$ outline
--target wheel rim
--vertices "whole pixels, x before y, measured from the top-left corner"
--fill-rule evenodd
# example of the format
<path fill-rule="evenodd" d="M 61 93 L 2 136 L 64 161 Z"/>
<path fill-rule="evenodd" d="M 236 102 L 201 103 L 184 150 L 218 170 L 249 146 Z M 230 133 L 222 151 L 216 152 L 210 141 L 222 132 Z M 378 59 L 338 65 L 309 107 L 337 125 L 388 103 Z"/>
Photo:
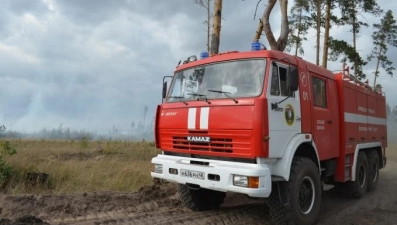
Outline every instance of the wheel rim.
<path fill-rule="evenodd" d="M 360 186 L 362 189 L 365 185 L 365 184 L 367 176 L 366 169 L 364 165 L 361 165 L 359 169 L 358 178 Z"/>
<path fill-rule="evenodd" d="M 376 182 L 378 175 L 378 164 L 374 161 L 372 164 L 372 172 L 373 170 L 372 175 L 372 181 L 375 182 Z"/>
<path fill-rule="evenodd" d="M 306 214 L 310 213 L 313 207 L 315 198 L 315 189 L 314 182 L 312 178 L 308 176 L 306 176 L 301 180 L 299 188 L 299 203 L 298 201 L 299 208 L 301 213 Z"/>

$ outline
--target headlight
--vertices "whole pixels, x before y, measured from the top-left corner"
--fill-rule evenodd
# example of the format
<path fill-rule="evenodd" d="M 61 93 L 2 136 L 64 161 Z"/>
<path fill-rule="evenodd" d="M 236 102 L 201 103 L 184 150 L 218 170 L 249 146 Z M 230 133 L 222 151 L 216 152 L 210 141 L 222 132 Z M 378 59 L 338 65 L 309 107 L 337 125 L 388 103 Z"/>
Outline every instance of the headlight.
<path fill-rule="evenodd" d="M 163 172 L 163 168 L 162 164 L 152 164 L 152 172 L 162 174 Z"/>
<path fill-rule="evenodd" d="M 259 177 L 251 177 L 239 175 L 234 175 L 233 178 L 233 185 L 242 187 L 253 188 L 258 188 L 259 186 Z"/>
<path fill-rule="evenodd" d="M 248 177 L 246 176 L 234 175 L 233 181 L 233 185 L 238 186 L 244 187 L 248 187 Z"/>

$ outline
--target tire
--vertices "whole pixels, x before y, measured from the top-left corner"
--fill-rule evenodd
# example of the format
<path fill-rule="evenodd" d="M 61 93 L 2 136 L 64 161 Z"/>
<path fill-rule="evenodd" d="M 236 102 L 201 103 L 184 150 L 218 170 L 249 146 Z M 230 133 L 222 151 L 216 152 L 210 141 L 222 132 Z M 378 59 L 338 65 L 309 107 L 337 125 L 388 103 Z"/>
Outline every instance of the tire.
<path fill-rule="evenodd" d="M 315 223 L 320 209 L 321 199 L 321 184 L 319 170 L 312 160 L 304 157 L 295 157 L 291 167 L 290 178 L 289 182 L 277 182 L 272 184 L 272 192 L 269 198 L 269 213 L 274 223 L 278 225 L 291 225 L 295 224 L 310 225 Z"/>
<path fill-rule="evenodd" d="M 367 191 L 370 192 L 374 191 L 376 188 L 379 178 L 379 156 L 376 150 L 369 150 L 371 151 L 367 152 L 368 164 L 368 180 Z"/>
<path fill-rule="evenodd" d="M 227 193 L 201 188 L 197 189 L 193 189 L 184 184 L 178 184 L 178 192 L 183 205 L 184 206 L 194 211 L 201 211 L 215 209 L 219 208 L 223 201 Z"/>
<path fill-rule="evenodd" d="M 341 195 L 346 197 L 355 199 L 359 199 L 363 197 L 367 190 L 368 182 L 368 162 L 366 154 L 362 151 L 361 150 L 358 154 L 356 168 L 356 177 L 355 181 L 350 181 L 343 183 L 339 183 L 338 186 L 338 190 Z"/>

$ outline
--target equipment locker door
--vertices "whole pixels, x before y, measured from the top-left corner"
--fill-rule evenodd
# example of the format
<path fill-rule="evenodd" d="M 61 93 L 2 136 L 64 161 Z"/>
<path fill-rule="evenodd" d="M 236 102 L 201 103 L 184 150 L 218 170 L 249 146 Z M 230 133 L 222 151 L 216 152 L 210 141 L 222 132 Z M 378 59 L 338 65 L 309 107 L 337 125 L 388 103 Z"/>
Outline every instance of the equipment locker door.
<path fill-rule="evenodd" d="M 339 114 L 338 99 L 336 87 L 336 82 L 333 80 L 313 75 L 311 80 L 312 86 L 312 100 L 313 106 L 312 117 L 313 115 L 312 126 L 313 136 L 318 153 L 321 160 L 327 159 L 339 156 L 339 131 L 338 133 L 339 125 Z"/>

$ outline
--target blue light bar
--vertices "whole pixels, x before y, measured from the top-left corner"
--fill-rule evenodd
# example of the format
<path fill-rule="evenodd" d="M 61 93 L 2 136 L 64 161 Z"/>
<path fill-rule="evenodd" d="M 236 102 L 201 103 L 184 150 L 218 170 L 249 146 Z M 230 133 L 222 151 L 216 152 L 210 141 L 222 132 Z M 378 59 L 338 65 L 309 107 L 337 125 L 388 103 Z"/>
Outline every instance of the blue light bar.
<path fill-rule="evenodd" d="M 201 59 L 204 59 L 209 57 L 209 56 L 208 52 L 202 52 L 200 55 Z"/>
<path fill-rule="evenodd" d="M 254 51 L 259 51 L 261 46 L 260 45 L 260 44 L 257 40 L 256 42 L 252 42 L 251 46 L 251 50 Z"/>

